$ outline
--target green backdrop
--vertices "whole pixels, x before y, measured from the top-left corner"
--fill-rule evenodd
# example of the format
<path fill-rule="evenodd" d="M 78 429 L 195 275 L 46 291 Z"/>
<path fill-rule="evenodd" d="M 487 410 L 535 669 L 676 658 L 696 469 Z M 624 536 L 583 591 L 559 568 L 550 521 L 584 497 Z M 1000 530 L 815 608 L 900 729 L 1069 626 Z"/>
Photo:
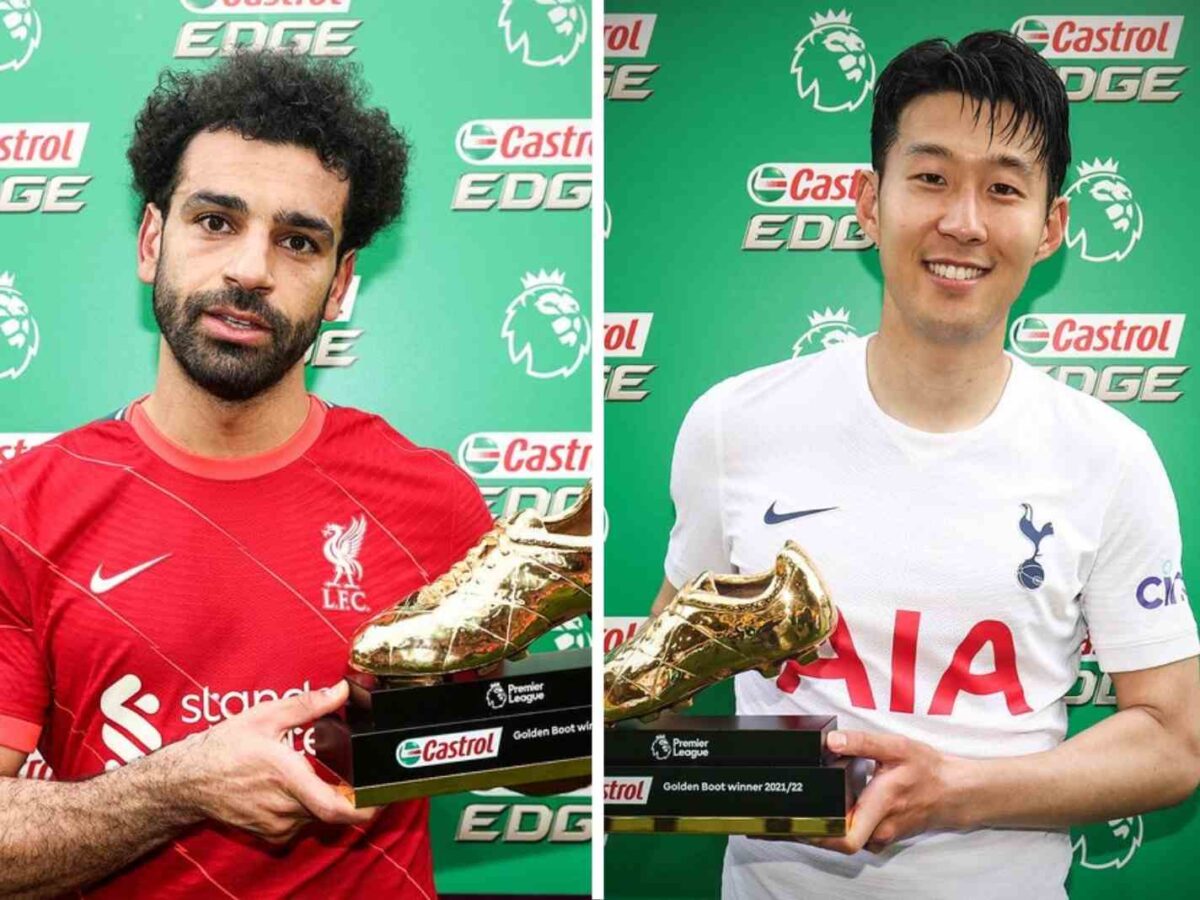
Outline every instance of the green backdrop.
<path fill-rule="evenodd" d="M 356 293 L 339 322 L 326 324 L 308 367 L 310 388 L 332 402 L 376 411 L 416 442 L 447 449 L 476 477 L 497 515 L 524 506 L 560 509 L 577 495 L 590 470 L 590 283 L 590 8 L 565 0 L 550 8 L 531 0 L 441 0 L 437 4 L 388 0 L 123 0 L 119 3 L 40 0 L 0 0 L 0 274 L 0 458 L 10 458 L 44 438 L 106 414 L 151 389 L 158 343 L 148 290 L 134 277 L 137 208 L 124 155 L 134 116 L 164 66 L 203 67 L 234 45 L 282 46 L 361 63 L 373 95 L 414 144 L 408 206 L 402 222 L 360 255 Z M 590 884 L 590 794 L 532 799 L 498 791 L 437 798 L 431 814 L 437 886 L 442 892 L 587 894 Z M 506 326 L 509 304 L 522 297 L 519 309 L 548 289 L 573 296 L 581 306 L 581 331 L 574 356 L 555 347 L 548 321 L 519 316 Z M 588 645 L 588 631 L 577 621 L 542 640 L 540 648 Z M 46 776 L 45 764 L 34 759 L 25 774 Z"/>
<path fill-rule="evenodd" d="M 732 374 L 804 353 L 878 327 L 882 283 L 877 258 L 856 225 L 847 174 L 869 163 L 870 83 L 896 53 L 922 39 L 989 29 L 1013 30 L 1042 52 L 1060 72 L 1070 93 L 1074 160 L 1066 181 L 1073 206 L 1067 246 L 1035 269 L 1012 314 L 1011 349 L 1060 379 L 1101 396 L 1150 432 L 1171 477 L 1181 511 L 1186 567 L 1200 564 L 1200 475 L 1194 463 L 1199 385 L 1189 370 L 1200 351 L 1193 313 L 1200 260 L 1186 249 L 1199 191 L 1186 174 L 1199 147 L 1196 24 L 1183 21 L 1196 3 L 1166 0 L 1146 16 L 1131 3 L 961 3 L 940 5 L 935 16 L 901 13 L 893 3 L 859 0 L 830 22 L 844 7 L 786 2 L 715 0 L 700 4 L 610 0 L 605 13 L 606 354 L 606 650 L 616 645 L 644 615 L 663 578 L 662 565 L 673 514 L 667 483 L 674 438 L 689 404 L 711 385 Z M 1196 878 L 1184 861 L 1200 840 L 1196 798 L 1173 810 L 1077 829 L 1069 895 L 1080 900 L 1141 896 L 1151 884 L 1159 897 L 1197 897 Z M 609 897 L 708 897 L 717 895 L 724 839 L 619 835 L 605 841 Z M 796 46 L 819 29 L 818 46 L 833 27 L 870 59 L 857 83 L 834 78 L 837 60 L 827 57 L 799 76 L 791 70 Z M 1117 325 L 1152 325 L 1161 340 L 1149 349 L 1115 354 L 1054 339 L 1079 325 Z M 1093 723 L 1115 708 L 1111 683 L 1086 654 L 1069 715 L 1072 733 Z M 699 697 L 697 713 L 732 712 L 732 689 L 726 683 Z M 1104 210 L 1117 203 L 1123 229 L 1114 229 Z M 636 879 L 621 864 L 630 857 L 639 860 Z"/>

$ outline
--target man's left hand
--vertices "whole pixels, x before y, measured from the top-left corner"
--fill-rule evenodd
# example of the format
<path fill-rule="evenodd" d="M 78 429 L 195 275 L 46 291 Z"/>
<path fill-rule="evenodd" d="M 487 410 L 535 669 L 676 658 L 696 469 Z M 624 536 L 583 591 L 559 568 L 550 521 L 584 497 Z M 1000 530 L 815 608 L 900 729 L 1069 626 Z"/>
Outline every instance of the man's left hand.
<path fill-rule="evenodd" d="M 826 748 L 842 756 L 874 759 L 877 764 L 874 775 L 848 814 L 847 833 L 844 837 L 808 839 L 814 845 L 852 855 L 863 848 L 876 853 L 900 839 L 939 827 L 953 827 L 950 806 L 951 769 L 962 760 L 941 753 L 928 744 L 895 735 L 854 731 L 834 731 L 827 736 Z"/>

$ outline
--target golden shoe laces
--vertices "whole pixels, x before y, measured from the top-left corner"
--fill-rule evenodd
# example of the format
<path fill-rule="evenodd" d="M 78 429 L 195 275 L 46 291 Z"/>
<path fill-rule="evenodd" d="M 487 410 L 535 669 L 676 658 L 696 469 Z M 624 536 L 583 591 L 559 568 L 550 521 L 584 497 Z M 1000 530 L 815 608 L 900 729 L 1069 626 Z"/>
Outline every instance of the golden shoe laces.
<path fill-rule="evenodd" d="M 475 571 L 479 563 L 490 550 L 497 547 L 508 523 L 501 520 L 482 536 L 475 546 L 470 549 L 464 557 L 426 587 L 426 590 L 441 594 L 456 588 Z"/>

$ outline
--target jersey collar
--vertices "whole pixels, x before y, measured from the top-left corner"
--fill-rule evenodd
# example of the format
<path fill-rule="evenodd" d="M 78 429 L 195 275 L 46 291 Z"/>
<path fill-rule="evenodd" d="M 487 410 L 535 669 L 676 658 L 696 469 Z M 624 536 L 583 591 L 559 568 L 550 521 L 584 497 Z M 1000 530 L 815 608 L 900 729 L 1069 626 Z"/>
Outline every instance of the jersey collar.
<path fill-rule="evenodd" d="M 156 455 L 173 467 L 202 478 L 225 481 L 234 481 L 259 477 L 279 470 L 300 458 L 317 440 L 323 427 L 326 413 L 326 404 L 311 394 L 309 411 L 300 429 L 281 445 L 266 452 L 249 456 L 230 458 L 214 458 L 195 454 L 172 441 L 154 426 L 142 407 L 146 397 L 142 397 L 130 406 L 127 417 L 138 438 Z"/>

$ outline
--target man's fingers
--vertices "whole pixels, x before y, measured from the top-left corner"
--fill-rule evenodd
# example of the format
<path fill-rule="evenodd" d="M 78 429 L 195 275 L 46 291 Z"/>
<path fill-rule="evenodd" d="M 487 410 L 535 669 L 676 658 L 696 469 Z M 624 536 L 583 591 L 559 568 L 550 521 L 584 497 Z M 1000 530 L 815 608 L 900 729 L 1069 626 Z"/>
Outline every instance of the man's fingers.
<path fill-rule="evenodd" d="M 886 817 L 890 810 L 891 799 L 886 789 L 886 781 L 877 780 L 868 785 L 853 808 L 848 812 L 847 833 L 843 839 L 847 848 L 844 852 L 856 852 L 867 845 L 880 822 Z"/>
<path fill-rule="evenodd" d="M 374 816 L 376 811 L 369 809 L 357 809 L 335 786 L 321 780 L 312 770 L 309 765 L 298 756 L 293 755 L 294 764 L 287 765 L 284 772 L 287 790 L 316 818 L 328 823 L 345 824 L 367 824 Z"/>
<path fill-rule="evenodd" d="M 344 706 L 348 698 L 349 684 L 343 680 L 330 687 L 319 691 L 309 691 L 277 701 L 260 704 L 251 710 L 251 714 L 260 710 L 264 720 L 269 722 L 272 729 L 277 729 L 281 732 L 313 721 Z"/>
<path fill-rule="evenodd" d="M 871 758 L 884 763 L 893 763 L 902 761 L 909 756 L 909 744 L 905 738 L 895 735 L 867 732 L 845 730 L 830 732 L 826 738 L 826 748 L 842 756 Z"/>

